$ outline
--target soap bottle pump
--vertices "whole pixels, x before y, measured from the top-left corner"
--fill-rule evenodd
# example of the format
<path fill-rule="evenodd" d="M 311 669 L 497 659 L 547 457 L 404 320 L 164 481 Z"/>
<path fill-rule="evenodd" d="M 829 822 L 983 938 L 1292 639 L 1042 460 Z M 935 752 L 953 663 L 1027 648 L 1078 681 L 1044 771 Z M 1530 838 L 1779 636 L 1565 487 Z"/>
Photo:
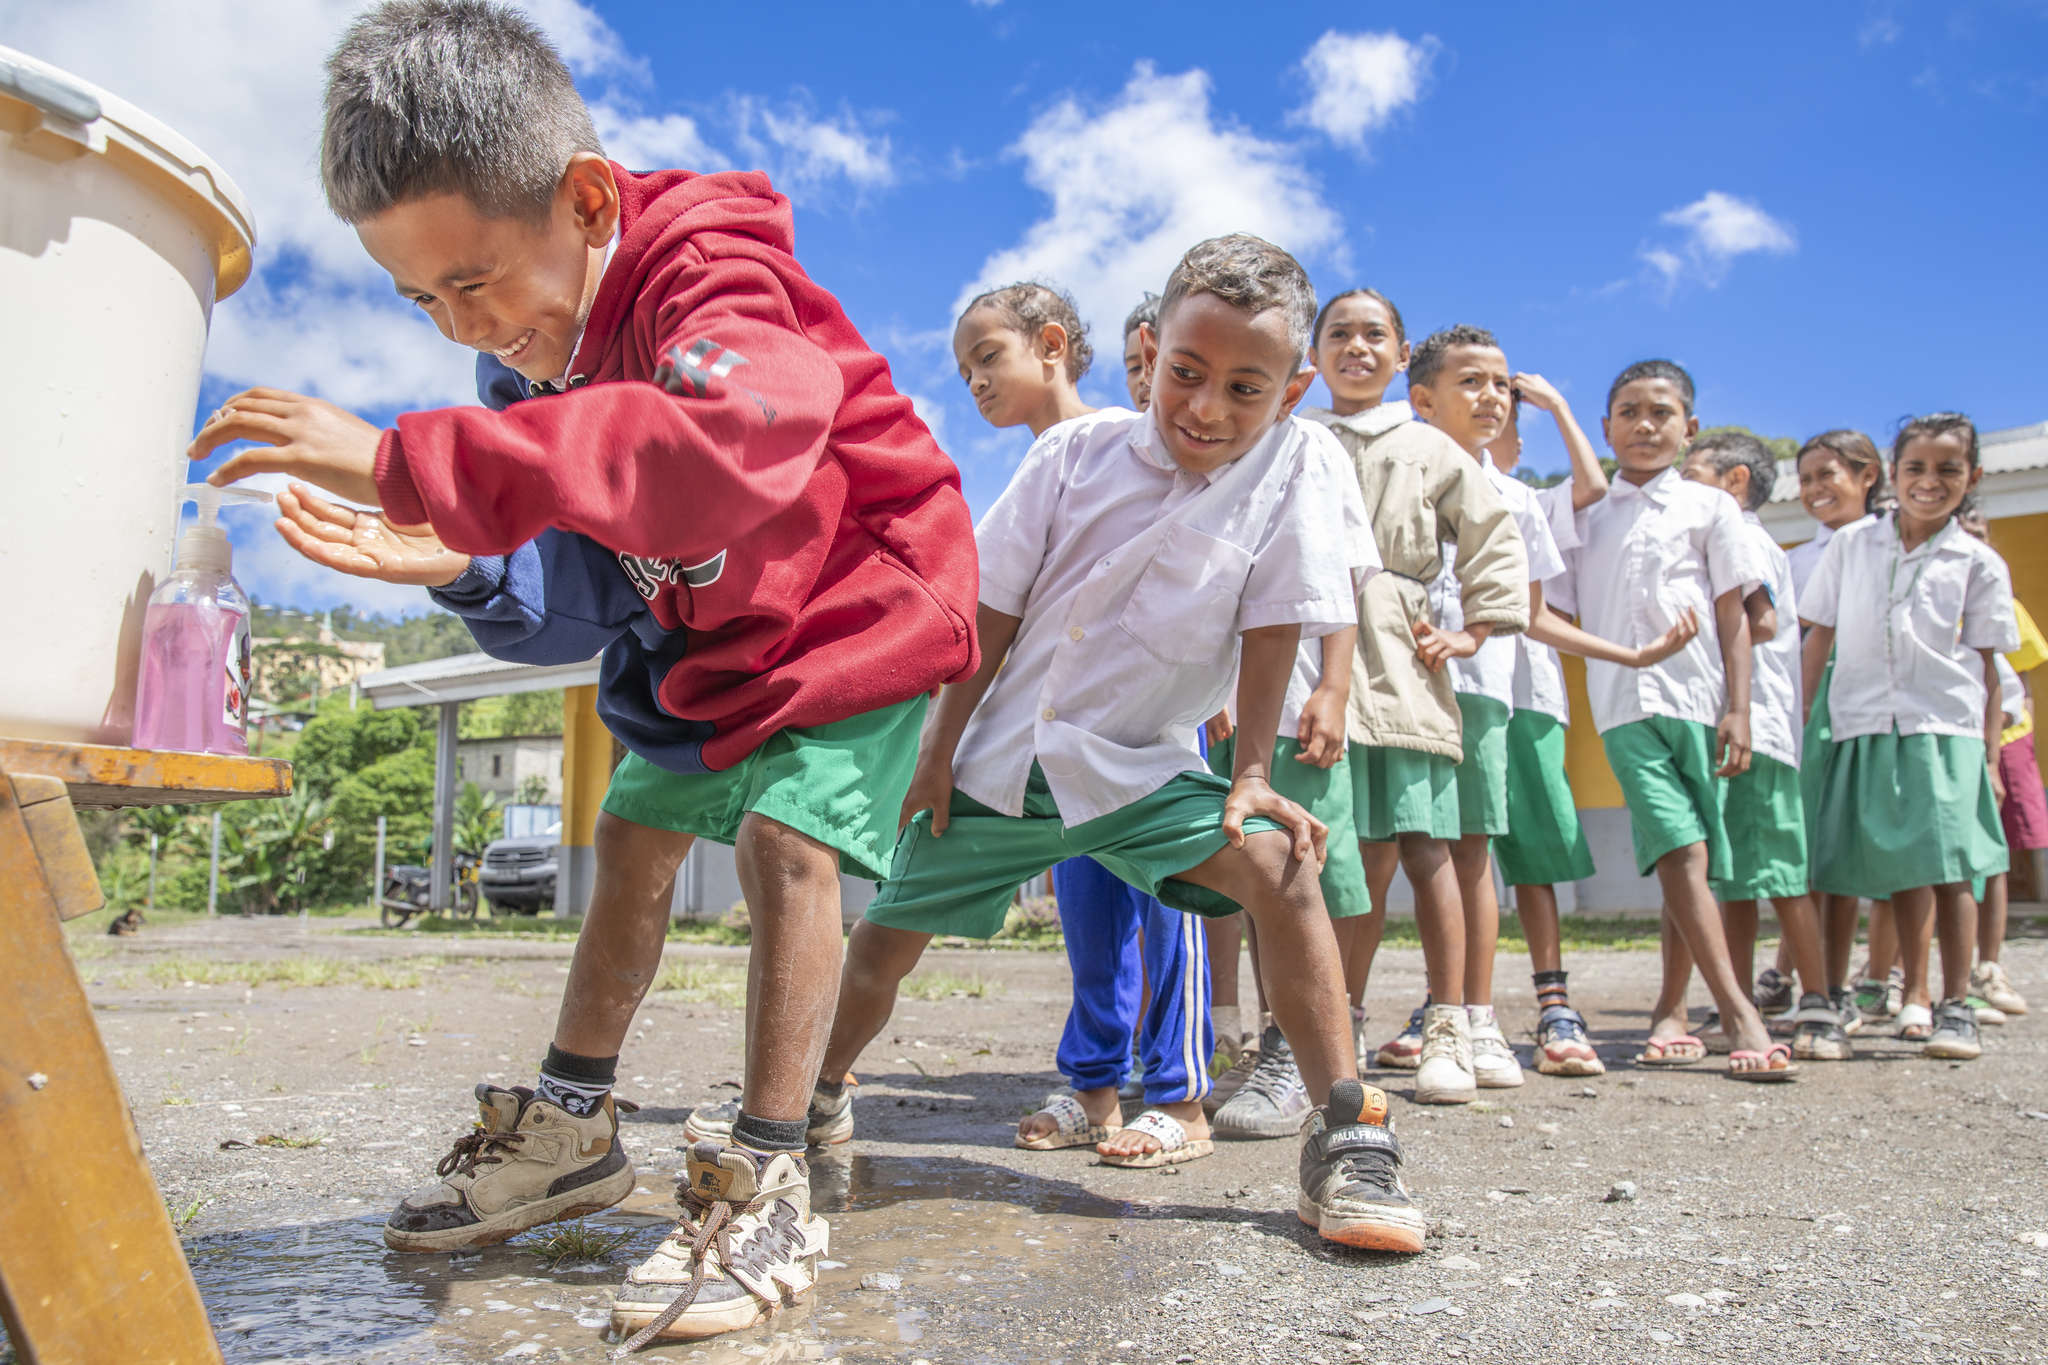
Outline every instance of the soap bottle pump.
<path fill-rule="evenodd" d="M 139 748 L 241 756 L 247 753 L 246 727 L 251 670 L 248 598 L 231 574 L 231 547 L 217 516 L 222 502 L 269 503 L 270 493 L 238 488 L 217 488 L 204 482 L 186 485 L 179 500 L 197 504 L 197 519 L 177 535 L 174 571 L 150 598 L 145 615 L 133 745 Z"/>

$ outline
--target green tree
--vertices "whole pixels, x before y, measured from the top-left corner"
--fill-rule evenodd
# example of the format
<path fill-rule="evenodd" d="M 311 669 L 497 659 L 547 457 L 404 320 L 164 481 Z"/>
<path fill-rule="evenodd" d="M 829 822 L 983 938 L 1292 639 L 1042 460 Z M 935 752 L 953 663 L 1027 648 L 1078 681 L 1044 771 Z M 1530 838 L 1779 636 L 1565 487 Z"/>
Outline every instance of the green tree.
<path fill-rule="evenodd" d="M 222 820 L 221 890 L 223 907 L 263 914 L 297 910 L 313 892 L 324 887 L 331 820 L 326 799 L 301 789 L 288 798 L 235 804 L 234 817 Z"/>
<path fill-rule="evenodd" d="M 495 794 L 486 794 L 475 782 L 466 782 L 456 799 L 452 839 L 456 851 L 480 858 L 486 846 L 502 834 L 504 816 Z"/>
<path fill-rule="evenodd" d="M 384 757 L 419 747 L 431 751 L 434 740 L 430 729 L 422 724 L 419 710 L 410 707 L 377 712 L 365 702 L 350 709 L 345 696 L 330 697 L 300 733 L 292 755 L 295 767 L 295 786 L 327 794 L 335 793 L 349 775 L 361 772 Z"/>
<path fill-rule="evenodd" d="M 1735 433 L 1752 436 L 1760 441 L 1770 450 L 1774 457 L 1782 461 L 1792 459 L 1797 453 L 1799 442 L 1790 437 L 1768 437 L 1741 425 L 1726 424 L 1712 427 L 1702 427 L 1694 439 L 1720 433 Z"/>
<path fill-rule="evenodd" d="M 546 804 L 548 795 L 548 780 L 543 774 L 531 773 L 519 783 L 516 799 L 518 803 L 531 805 Z"/>
<path fill-rule="evenodd" d="M 421 746 L 386 755 L 344 779 L 335 789 L 331 807 L 336 835 L 330 866 L 333 876 L 347 885 L 330 885 L 331 893 L 349 896 L 365 892 L 373 864 L 377 815 L 387 816 L 387 861 L 425 862 L 431 837 L 434 765 L 431 746 Z"/>

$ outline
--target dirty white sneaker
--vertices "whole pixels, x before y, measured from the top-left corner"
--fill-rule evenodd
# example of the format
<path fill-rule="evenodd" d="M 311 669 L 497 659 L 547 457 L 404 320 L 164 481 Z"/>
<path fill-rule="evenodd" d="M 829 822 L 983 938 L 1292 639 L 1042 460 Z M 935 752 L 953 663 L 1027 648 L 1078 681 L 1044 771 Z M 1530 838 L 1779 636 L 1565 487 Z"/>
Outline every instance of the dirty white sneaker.
<path fill-rule="evenodd" d="M 1476 1082 L 1468 1017 L 1463 1005 L 1431 1004 L 1423 1014 L 1423 1040 L 1413 1095 L 1415 1102 L 1427 1104 L 1467 1104 L 1476 1098 Z"/>
<path fill-rule="evenodd" d="M 1988 961 L 1978 963 L 1972 972 L 1970 980 L 1971 994 L 1981 998 L 2007 1016 L 2024 1016 L 2028 1011 L 2027 1002 L 2011 985 L 2000 963 Z"/>
<path fill-rule="evenodd" d="M 1477 1085 L 1483 1088 L 1514 1088 L 1524 1084 L 1524 1074 L 1516 1056 L 1501 1030 L 1493 1006 L 1466 1006 L 1470 1039 L 1473 1071 Z"/>
<path fill-rule="evenodd" d="M 806 1144 L 811 1147 L 833 1146 L 849 1142 L 855 1133 L 851 1109 L 854 1083 L 849 1082 L 835 1099 L 815 1087 L 807 1110 Z M 722 1144 L 731 1140 L 734 1125 L 739 1118 L 740 1106 L 736 1099 L 713 1105 L 701 1105 L 693 1109 L 682 1128 L 687 1143 L 710 1141 Z"/>
<path fill-rule="evenodd" d="M 796 1152 L 759 1153 L 740 1146 L 701 1142 L 689 1148 L 684 1175 L 677 1186 L 683 1216 L 650 1258 L 629 1272 L 613 1303 L 611 1325 L 625 1341 L 611 1354 L 615 1360 L 656 1341 L 696 1340 L 748 1327 L 807 1297 L 816 1282 L 816 1260 L 829 1249 L 826 1220 L 812 1215 L 806 1160 Z"/>
<path fill-rule="evenodd" d="M 1354 1079 L 1333 1084 L 1327 1105 L 1314 1111 L 1306 1127 L 1299 1160 L 1300 1186 L 1297 1217 L 1326 1241 L 1369 1250 L 1415 1254 L 1424 1250 L 1427 1221 L 1413 1203 L 1400 1178 L 1401 1149 L 1390 1127 L 1385 1093 Z"/>
<path fill-rule="evenodd" d="M 439 1180 L 404 1197 L 383 1228 L 386 1245 L 400 1252 L 450 1252 L 494 1245 L 537 1225 L 597 1213 L 622 1201 L 634 1189 L 635 1174 L 618 1140 L 617 1112 L 638 1107 L 607 1095 L 593 1115 L 581 1119 L 524 1087 L 505 1088 L 480 1083 L 475 1089 L 481 1117 L 471 1132 L 459 1137 L 437 1166 Z"/>

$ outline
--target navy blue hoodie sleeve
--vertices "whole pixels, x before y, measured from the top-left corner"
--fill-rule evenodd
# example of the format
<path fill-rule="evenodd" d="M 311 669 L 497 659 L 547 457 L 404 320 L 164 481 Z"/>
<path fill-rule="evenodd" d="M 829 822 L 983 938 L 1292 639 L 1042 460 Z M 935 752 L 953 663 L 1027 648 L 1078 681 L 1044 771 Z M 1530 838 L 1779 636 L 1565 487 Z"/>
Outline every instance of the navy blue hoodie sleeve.
<path fill-rule="evenodd" d="M 582 662 L 604 650 L 646 606 L 621 569 L 615 555 L 578 534 L 549 530 L 505 556 L 478 556 L 459 579 L 430 593 L 435 602 L 462 616 L 483 651 L 506 660 L 540 665 Z"/>

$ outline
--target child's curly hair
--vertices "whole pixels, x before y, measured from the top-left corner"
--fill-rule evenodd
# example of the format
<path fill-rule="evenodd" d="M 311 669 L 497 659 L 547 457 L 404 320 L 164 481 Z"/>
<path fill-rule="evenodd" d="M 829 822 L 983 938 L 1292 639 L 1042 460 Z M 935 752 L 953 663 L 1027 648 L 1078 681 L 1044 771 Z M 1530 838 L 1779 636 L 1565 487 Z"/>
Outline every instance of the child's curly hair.
<path fill-rule="evenodd" d="M 1045 325 L 1056 324 L 1065 331 L 1068 340 L 1065 362 L 1068 379 L 1078 383 L 1092 364 L 1093 350 L 1086 338 L 1087 330 L 1070 295 L 1051 286 L 1032 280 L 1007 285 L 976 296 L 961 313 L 962 319 L 978 308 L 990 308 L 1034 343 Z"/>

